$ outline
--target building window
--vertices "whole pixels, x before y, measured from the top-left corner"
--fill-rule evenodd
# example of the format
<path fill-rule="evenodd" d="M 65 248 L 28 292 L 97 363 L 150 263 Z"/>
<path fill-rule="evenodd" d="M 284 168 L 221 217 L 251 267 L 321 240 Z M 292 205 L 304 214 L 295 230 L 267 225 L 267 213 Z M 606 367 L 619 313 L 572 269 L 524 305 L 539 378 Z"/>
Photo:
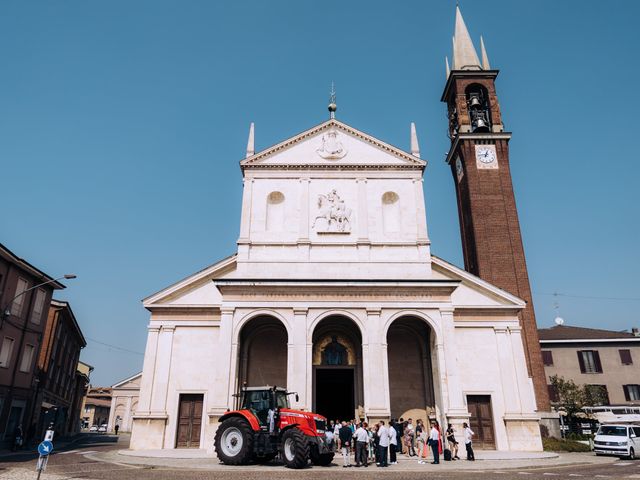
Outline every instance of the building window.
<path fill-rule="evenodd" d="M 619 352 L 620 357 L 622 365 L 632 365 L 633 363 L 631 355 L 631 351 L 628 349 L 620 349 Z"/>
<path fill-rule="evenodd" d="M 9 337 L 4 337 L 1 350 L 0 351 L 0 367 L 8 368 L 9 362 L 10 362 L 14 344 L 14 339 Z"/>
<path fill-rule="evenodd" d="M 28 372 L 31 370 L 31 366 L 33 358 L 35 347 L 27 343 L 24 348 L 21 362 L 20 367 L 20 372 Z"/>
<path fill-rule="evenodd" d="M 581 373 L 603 373 L 602 367 L 598 351 L 592 350 L 577 351 L 580 368 Z"/>
<path fill-rule="evenodd" d="M 284 205 L 285 197 L 280 191 L 274 191 L 269 194 L 267 198 L 266 226 L 266 230 L 278 232 L 284 230 Z"/>
<path fill-rule="evenodd" d="M 623 387 L 626 401 L 639 401 L 640 399 L 640 385 L 634 384 L 636 385 L 624 385 Z"/>
<path fill-rule="evenodd" d="M 15 316 L 20 317 L 23 309 L 25 298 L 24 292 L 28 289 L 28 281 L 20 277 L 18 280 L 15 295 L 11 308 L 11 314 Z"/>
<path fill-rule="evenodd" d="M 544 366 L 553 366 L 553 358 L 552 351 L 544 350 L 542 352 L 542 357 Z"/>
<path fill-rule="evenodd" d="M 46 291 L 42 289 L 37 289 L 36 293 L 33 310 L 31 316 L 31 322 L 35 324 L 40 324 L 44 308 L 44 305 L 46 297 Z"/>

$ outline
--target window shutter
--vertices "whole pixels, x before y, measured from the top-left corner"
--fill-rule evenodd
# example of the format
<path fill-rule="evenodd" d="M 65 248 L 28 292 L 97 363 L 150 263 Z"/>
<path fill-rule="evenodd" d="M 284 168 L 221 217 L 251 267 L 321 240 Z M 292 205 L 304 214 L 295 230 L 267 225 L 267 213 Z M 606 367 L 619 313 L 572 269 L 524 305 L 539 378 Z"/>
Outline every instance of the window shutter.
<path fill-rule="evenodd" d="M 633 363 L 631 355 L 631 351 L 628 349 L 621 349 L 623 350 L 619 350 L 620 357 L 622 365 L 632 365 Z"/>
<path fill-rule="evenodd" d="M 625 399 L 626 401 L 630 401 L 630 397 L 629 386 L 627 385 L 623 385 Z"/>
<path fill-rule="evenodd" d="M 594 350 L 593 352 L 593 356 L 596 369 L 596 373 L 603 373 L 602 367 L 599 355 L 599 352 Z"/>
<path fill-rule="evenodd" d="M 581 373 L 586 373 L 586 370 L 584 361 L 582 353 L 584 352 L 580 351 L 577 351 L 577 353 L 580 369 Z"/>

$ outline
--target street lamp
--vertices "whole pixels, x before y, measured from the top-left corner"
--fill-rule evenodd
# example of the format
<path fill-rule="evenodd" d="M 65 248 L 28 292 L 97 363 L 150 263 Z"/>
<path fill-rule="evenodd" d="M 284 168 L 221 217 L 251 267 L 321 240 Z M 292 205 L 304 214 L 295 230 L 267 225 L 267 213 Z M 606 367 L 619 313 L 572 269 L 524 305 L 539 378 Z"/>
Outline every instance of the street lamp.
<path fill-rule="evenodd" d="M 66 279 L 68 280 L 77 278 L 77 275 L 73 274 L 65 274 L 63 276 L 43 282 L 39 284 L 33 286 L 23 291 L 14 297 L 8 302 L 3 310 L 2 315 L 2 319 L 0 322 L 0 328 L 2 328 L 5 319 L 9 317 L 11 313 L 10 309 L 13 303 L 16 299 L 30 291 L 40 287 L 48 284 L 53 283 L 59 280 Z"/>

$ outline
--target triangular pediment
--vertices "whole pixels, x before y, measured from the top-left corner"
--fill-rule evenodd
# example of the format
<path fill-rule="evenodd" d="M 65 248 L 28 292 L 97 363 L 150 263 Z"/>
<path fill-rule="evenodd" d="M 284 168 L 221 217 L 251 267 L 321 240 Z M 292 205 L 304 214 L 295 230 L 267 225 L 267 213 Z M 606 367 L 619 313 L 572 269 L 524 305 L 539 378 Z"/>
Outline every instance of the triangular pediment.
<path fill-rule="evenodd" d="M 426 161 L 334 119 L 330 120 L 244 159 L 240 163 L 242 169 L 279 168 L 304 168 L 325 169 L 348 168 L 379 168 L 424 169 Z"/>
<path fill-rule="evenodd" d="M 234 254 L 194 274 L 189 276 L 170 286 L 144 299 L 143 303 L 144 307 L 150 310 L 165 307 L 209 307 L 221 304 L 222 300 L 220 293 L 211 280 L 232 277 L 236 270 L 236 255 Z"/>
<path fill-rule="evenodd" d="M 113 389 L 139 389 L 141 381 L 142 376 L 142 372 L 140 372 L 126 379 L 119 382 L 111 387 Z"/>
<path fill-rule="evenodd" d="M 488 308 L 521 309 L 525 307 L 526 303 L 518 297 L 489 283 L 474 275 L 447 262 L 436 256 L 432 255 L 432 270 L 434 278 L 444 280 L 444 279 L 461 281 L 459 287 L 453 292 L 451 297 L 452 303 L 455 308 Z"/>

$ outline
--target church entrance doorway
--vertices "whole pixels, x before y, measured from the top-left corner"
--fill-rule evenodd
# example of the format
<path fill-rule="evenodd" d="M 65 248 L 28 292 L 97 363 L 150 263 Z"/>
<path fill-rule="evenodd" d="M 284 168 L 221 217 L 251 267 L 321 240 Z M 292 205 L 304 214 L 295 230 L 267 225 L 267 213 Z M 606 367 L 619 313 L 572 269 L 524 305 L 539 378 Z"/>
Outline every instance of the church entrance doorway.
<path fill-rule="evenodd" d="M 355 410 L 354 397 L 354 368 L 350 367 L 343 368 L 341 367 L 329 368 L 316 367 L 315 374 L 316 404 L 314 411 L 330 419 L 337 420 L 347 420 L 352 418 Z"/>
<path fill-rule="evenodd" d="M 324 318 L 313 331 L 313 351 L 312 355 L 313 365 L 313 411 L 318 413 L 332 420 L 344 420 L 357 419 L 364 416 L 364 409 L 362 381 L 362 341 L 359 329 L 355 323 L 347 317 L 337 315 Z"/>

